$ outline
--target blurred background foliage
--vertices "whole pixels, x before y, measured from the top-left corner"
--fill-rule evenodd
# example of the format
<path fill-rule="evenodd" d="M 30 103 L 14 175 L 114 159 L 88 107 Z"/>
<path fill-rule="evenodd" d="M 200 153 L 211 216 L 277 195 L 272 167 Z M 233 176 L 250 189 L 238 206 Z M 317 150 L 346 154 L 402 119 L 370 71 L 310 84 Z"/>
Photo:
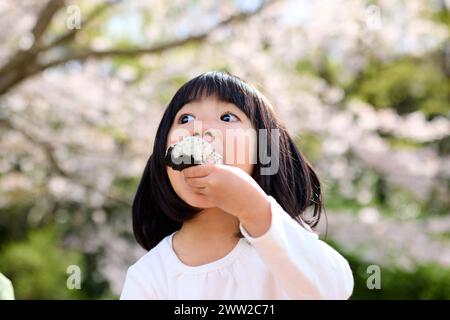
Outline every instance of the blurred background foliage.
<path fill-rule="evenodd" d="M 317 169 L 324 184 L 328 226 L 326 239 L 349 259 L 355 276 L 354 299 L 450 299 L 450 40 L 449 0 L 309 1 L 303 0 L 265 1 L 137 0 L 123 1 L 3 0 L 0 7 L 0 271 L 12 281 L 17 299 L 114 299 L 119 295 L 127 267 L 143 253 L 132 237 L 130 205 L 141 174 L 152 147 L 153 138 L 163 110 L 179 86 L 196 75 L 209 70 L 227 70 L 253 82 L 272 102 L 302 151 Z M 82 269 L 81 291 L 66 288 L 67 267 L 75 264 Z M 381 289 L 369 290 L 366 284 L 370 264 L 381 267 Z M 324 220 L 318 228 L 324 238 L 326 228 Z"/>

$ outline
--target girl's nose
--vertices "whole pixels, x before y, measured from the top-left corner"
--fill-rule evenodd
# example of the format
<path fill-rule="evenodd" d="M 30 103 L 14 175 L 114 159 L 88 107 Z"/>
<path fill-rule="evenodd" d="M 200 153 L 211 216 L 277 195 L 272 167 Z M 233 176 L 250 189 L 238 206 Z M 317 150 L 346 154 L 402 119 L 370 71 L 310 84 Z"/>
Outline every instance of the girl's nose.
<path fill-rule="evenodd" d="M 214 136 L 211 130 L 209 130 L 209 129 L 205 131 L 203 135 L 203 139 L 204 139 L 210 143 L 212 143 L 214 140 Z"/>
<path fill-rule="evenodd" d="M 216 134 L 215 135 L 216 130 L 214 127 L 212 122 L 206 121 L 197 120 L 196 123 L 194 120 L 193 134 L 194 136 L 198 136 L 204 139 L 210 143 L 214 141 Z"/>
<path fill-rule="evenodd" d="M 204 131 L 203 132 L 201 135 L 199 131 L 195 131 L 193 135 L 196 136 L 202 137 L 202 138 L 210 143 L 212 143 L 214 140 L 214 136 L 213 131 L 215 130 L 209 129 L 208 129 Z"/>

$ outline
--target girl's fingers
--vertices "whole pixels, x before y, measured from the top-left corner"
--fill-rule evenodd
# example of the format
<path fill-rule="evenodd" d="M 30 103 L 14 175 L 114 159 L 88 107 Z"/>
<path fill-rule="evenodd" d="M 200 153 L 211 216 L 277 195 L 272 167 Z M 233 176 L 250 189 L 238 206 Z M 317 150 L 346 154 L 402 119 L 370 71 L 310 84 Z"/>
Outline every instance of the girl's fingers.
<path fill-rule="evenodd" d="M 195 188 L 194 191 L 195 194 L 202 197 L 205 197 L 206 195 L 204 191 L 204 188 Z"/>
<path fill-rule="evenodd" d="M 197 195 L 203 197 L 205 197 L 207 195 L 206 188 L 192 187 L 191 186 L 192 191 Z"/>
<path fill-rule="evenodd" d="M 198 177 L 194 178 L 185 178 L 186 183 L 191 186 L 197 188 L 205 188 L 207 185 L 207 177 Z"/>
<path fill-rule="evenodd" d="M 208 176 L 211 173 L 212 167 L 210 164 L 204 164 L 200 165 L 194 166 L 182 170 L 182 174 L 183 173 L 185 178 L 189 178 L 202 177 Z"/>

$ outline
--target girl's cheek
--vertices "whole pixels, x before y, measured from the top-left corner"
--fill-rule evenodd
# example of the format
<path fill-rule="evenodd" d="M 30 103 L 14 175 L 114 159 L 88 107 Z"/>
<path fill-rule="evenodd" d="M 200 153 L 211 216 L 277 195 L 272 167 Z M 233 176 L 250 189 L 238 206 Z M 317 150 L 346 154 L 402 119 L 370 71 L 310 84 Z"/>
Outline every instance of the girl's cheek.
<path fill-rule="evenodd" d="M 224 142 L 223 155 L 224 163 L 228 165 L 234 166 L 242 169 L 247 173 L 251 174 L 254 164 L 256 164 L 257 146 L 256 136 L 250 135 L 251 134 L 242 135 L 237 134 L 232 137 L 228 135 Z"/>
<path fill-rule="evenodd" d="M 183 179 L 183 175 L 178 171 L 176 171 L 168 167 L 167 168 L 167 172 L 169 179 L 171 185 L 175 192 L 182 198 L 183 198 L 183 183 L 184 183 Z"/>
<path fill-rule="evenodd" d="M 250 175 L 252 175 L 253 171 L 254 164 L 256 164 L 256 143 L 255 143 L 251 141 L 242 146 L 241 145 L 242 149 L 240 150 L 245 150 L 245 162 L 237 165 L 243 170 Z"/>

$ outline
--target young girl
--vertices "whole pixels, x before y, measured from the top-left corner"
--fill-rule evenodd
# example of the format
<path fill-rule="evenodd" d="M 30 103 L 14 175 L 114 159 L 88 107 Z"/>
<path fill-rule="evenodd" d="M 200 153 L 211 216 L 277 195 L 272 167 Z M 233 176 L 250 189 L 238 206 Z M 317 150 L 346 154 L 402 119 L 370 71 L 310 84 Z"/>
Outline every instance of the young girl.
<path fill-rule="evenodd" d="M 353 276 L 347 260 L 319 238 L 312 230 L 318 223 L 322 208 L 322 197 L 319 179 L 309 163 L 302 155 L 275 114 L 267 99 L 252 86 L 234 75 L 222 72 L 208 72 L 189 81 L 180 88 L 167 107 L 157 132 L 153 150 L 145 169 L 133 203 L 133 229 L 137 242 L 149 252 L 128 269 L 121 299 L 348 299 L 353 291 Z M 170 145 L 188 135 L 204 137 L 223 145 L 224 164 L 201 164 L 177 171 L 166 165 L 164 158 L 166 150 Z M 246 132 L 246 130 L 265 131 L 269 133 L 257 139 L 229 139 L 229 132 Z M 249 154 L 245 161 L 227 160 L 232 152 Z M 311 218 L 305 217 L 305 209 L 313 208 Z M 270 154 L 270 164 L 262 155 Z M 273 139 L 275 130 L 279 136 Z"/>

